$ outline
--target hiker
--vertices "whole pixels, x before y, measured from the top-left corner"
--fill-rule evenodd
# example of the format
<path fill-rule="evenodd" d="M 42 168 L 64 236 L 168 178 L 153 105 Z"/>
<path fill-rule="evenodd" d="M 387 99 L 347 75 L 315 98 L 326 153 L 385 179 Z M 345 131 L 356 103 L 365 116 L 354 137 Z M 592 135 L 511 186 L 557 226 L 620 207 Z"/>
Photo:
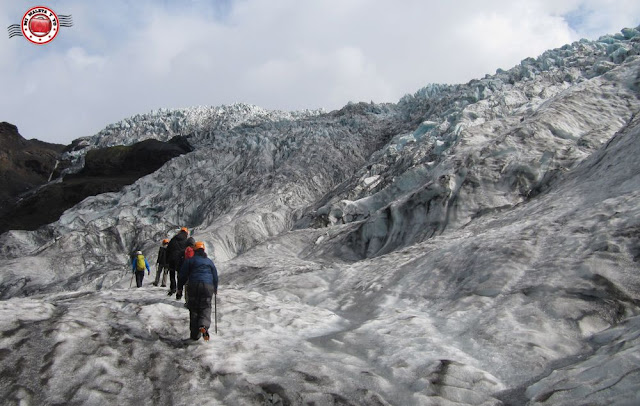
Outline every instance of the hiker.
<path fill-rule="evenodd" d="M 167 248 L 169 241 L 168 239 L 164 239 L 161 246 L 159 248 L 156 264 L 157 268 L 155 280 L 152 285 L 157 286 L 160 280 L 160 276 L 162 273 L 162 280 L 161 287 L 166 287 L 166 280 L 168 271 L 167 256 Z"/>
<path fill-rule="evenodd" d="M 179 267 L 180 268 L 182 264 L 182 261 L 189 259 L 193 257 L 195 252 L 194 251 L 195 240 L 192 236 L 187 239 L 187 246 L 185 249 L 183 257 Z M 187 307 L 188 299 L 188 292 L 187 285 L 188 281 L 186 281 L 183 290 L 184 291 L 185 307 Z"/>
<path fill-rule="evenodd" d="M 195 253 L 193 257 L 184 261 L 179 273 L 176 297 L 179 300 L 182 296 L 183 287 L 188 280 L 188 300 L 187 304 L 190 314 L 190 336 L 191 340 L 198 340 L 202 336 L 206 342 L 209 340 L 209 329 L 211 322 L 211 307 L 213 295 L 217 295 L 218 283 L 218 277 L 217 270 L 212 260 L 208 258 L 205 252 L 205 244 L 201 240 L 195 243 Z"/>
<path fill-rule="evenodd" d="M 179 272 L 179 267 L 187 245 L 188 231 L 187 227 L 182 227 L 180 231 L 169 241 L 167 248 L 167 260 L 169 267 L 170 288 L 168 294 L 170 296 L 176 293 L 176 273 Z"/>
<path fill-rule="evenodd" d="M 150 274 L 149 264 L 146 259 L 143 255 L 141 251 L 137 251 L 135 257 L 132 262 L 132 269 L 135 274 L 136 280 L 136 284 L 137 288 L 141 287 L 143 282 L 145 267 L 149 276 Z"/>

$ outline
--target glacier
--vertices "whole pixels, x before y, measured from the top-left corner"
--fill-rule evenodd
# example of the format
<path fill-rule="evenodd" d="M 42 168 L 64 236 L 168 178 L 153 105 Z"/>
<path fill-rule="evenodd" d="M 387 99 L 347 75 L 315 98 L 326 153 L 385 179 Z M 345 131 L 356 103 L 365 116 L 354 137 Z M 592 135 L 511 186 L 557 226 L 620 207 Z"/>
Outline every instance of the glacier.
<path fill-rule="evenodd" d="M 127 118 L 75 143 L 71 173 L 82 168 L 84 154 L 95 148 L 184 135 L 195 149 L 119 191 L 90 197 L 65 212 L 59 220 L 36 231 L 13 230 L 0 235 L 0 391 L 6 404 L 70 404 L 423 405 L 631 405 L 640 403 L 640 187 L 640 27 L 591 41 L 581 40 L 462 85 L 431 84 L 394 104 L 350 103 L 340 110 L 272 111 L 240 103 L 228 106 L 163 109 Z M 220 272 L 216 333 L 210 342 L 188 343 L 188 310 L 145 277 L 144 288 L 131 289 L 127 258 L 133 248 L 140 248 L 153 264 L 160 240 L 171 237 L 183 225 L 206 244 Z"/>

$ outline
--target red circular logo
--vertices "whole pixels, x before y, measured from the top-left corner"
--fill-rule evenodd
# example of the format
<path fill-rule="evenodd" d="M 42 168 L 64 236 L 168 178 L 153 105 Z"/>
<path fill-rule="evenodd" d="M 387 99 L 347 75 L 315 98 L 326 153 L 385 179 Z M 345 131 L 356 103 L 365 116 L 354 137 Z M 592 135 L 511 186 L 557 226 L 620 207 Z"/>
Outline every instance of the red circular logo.
<path fill-rule="evenodd" d="M 37 6 L 28 10 L 23 17 L 21 27 L 23 36 L 33 43 L 38 44 L 45 44 L 53 40 L 58 33 L 59 29 L 58 18 L 56 14 L 49 8 L 41 6 Z"/>

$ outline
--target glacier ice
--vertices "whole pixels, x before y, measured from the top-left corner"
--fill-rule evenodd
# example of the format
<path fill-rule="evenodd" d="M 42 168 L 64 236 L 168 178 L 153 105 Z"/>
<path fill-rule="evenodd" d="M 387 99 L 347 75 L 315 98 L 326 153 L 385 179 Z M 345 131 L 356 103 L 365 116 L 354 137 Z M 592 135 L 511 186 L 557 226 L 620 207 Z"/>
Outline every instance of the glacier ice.
<path fill-rule="evenodd" d="M 4 382 L 0 390 L 7 402 L 186 404 L 203 399 L 220 404 L 386 404 L 399 405 L 462 404 L 632 404 L 637 401 L 638 315 L 640 311 L 639 245 L 640 125 L 640 61 L 637 28 L 593 41 L 579 41 L 525 60 L 511 69 L 458 85 L 429 85 L 394 104 L 353 103 L 337 111 L 274 112 L 243 104 L 158 111 L 125 119 L 80 142 L 73 154 L 78 169 L 88 149 L 184 135 L 197 148 L 120 191 L 91 197 L 65 212 L 58 221 L 34 232 L 10 231 L 0 236 L 0 365 Z M 210 345 L 185 345 L 187 311 L 164 291 L 149 285 L 130 291 L 126 263 L 131 248 L 140 247 L 154 263 L 159 240 L 171 236 L 182 225 L 209 246 L 220 273 L 219 332 Z"/>

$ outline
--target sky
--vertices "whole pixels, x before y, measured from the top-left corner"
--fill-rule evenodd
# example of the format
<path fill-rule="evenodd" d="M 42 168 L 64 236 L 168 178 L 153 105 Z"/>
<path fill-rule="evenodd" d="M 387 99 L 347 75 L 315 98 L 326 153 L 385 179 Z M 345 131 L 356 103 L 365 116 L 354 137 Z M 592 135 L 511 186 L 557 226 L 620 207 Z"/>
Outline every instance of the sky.
<path fill-rule="evenodd" d="M 54 0 L 46 2 L 0 0 L 0 26 L 18 24 L 26 11 L 35 5 L 47 6 L 60 15 L 72 15 L 74 26 L 61 28 L 55 40 L 45 45 L 34 45 L 22 37 L 10 38 L 5 30 L 0 39 L 0 120 L 15 124 L 24 138 L 66 144 L 77 138 L 95 134 L 110 123 L 160 108 L 180 108 L 203 105 L 219 106 L 239 102 L 277 110 L 338 109 L 350 102 L 395 102 L 430 83 L 462 83 L 515 66 L 520 60 L 583 38 L 592 39 L 640 25 L 640 2 L 633 0 L 550 0 L 528 1 L 498 0 L 470 1 L 394 0 L 107 0 Z"/>

